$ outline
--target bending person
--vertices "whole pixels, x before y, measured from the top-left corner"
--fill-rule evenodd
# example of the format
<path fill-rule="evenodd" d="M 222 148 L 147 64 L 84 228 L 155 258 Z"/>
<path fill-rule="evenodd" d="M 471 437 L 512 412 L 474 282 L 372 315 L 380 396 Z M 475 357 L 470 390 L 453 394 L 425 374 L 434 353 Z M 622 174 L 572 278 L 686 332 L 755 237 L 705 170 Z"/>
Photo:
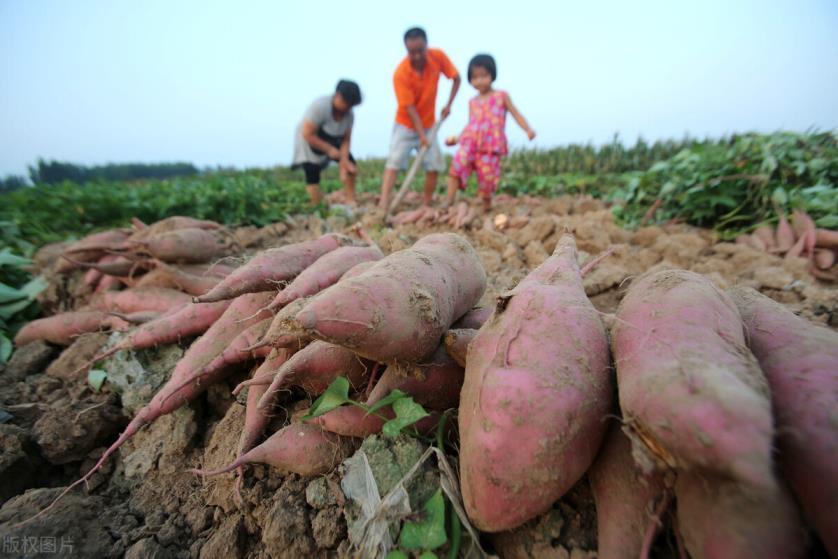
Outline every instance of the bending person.
<path fill-rule="evenodd" d="M 352 108 L 360 104 L 362 99 L 359 86 L 354 81 L 342 80 L 338 82 L 334 94 L 317 98 L 309 107 L 296 131 L 292 169 L 302 168 L 305 174 L 306 188 L 312 204 L 319 204 L 322 200 L 322 192 L 320 188 L 320 172 L 327 167 L 331 161 L 337 161 L 340 169 L 340 179 L 344 185 L 344 197 L 347 204 L 355 205 L 355 186 L 357 171 L 354 159 L 350 151 L 351 135 L 354 118 Z"/>

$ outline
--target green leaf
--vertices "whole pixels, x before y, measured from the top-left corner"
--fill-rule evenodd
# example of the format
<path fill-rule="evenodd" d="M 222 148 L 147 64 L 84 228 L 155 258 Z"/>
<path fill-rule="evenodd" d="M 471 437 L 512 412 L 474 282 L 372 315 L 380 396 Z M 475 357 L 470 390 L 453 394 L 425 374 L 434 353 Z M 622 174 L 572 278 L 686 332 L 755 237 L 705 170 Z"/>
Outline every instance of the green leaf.
<path fill-rule="evenodd" d="M 388 437 L 395 437 L 406 427 L 411 425 L 423 418 L 429 415 L 420 404 L 416 403 L 411 397 L 407 397 L 396 400 L 393 405 L 393 411 L 397 414 L 395 418 L 386 422 L 382 428 L 382 433 Z"/>
<path fill-rule="evenodd" d="M 11 340 L 2 333 L 0 333 L 0 363 L 6 363 L 11 355 L 13 348 Z"/>
<path fill-rule="evenodd" d="M 39 294 L 45 290 L 48 286 L 46 279 L 42 276 L 36 276 L 19 289 L 26 294 L 30 301 L 34 300 Z"/>
<path fill-rule="evenodd" d="M 422 511 L 422 520 L 417 522 L 404 522 L 399 538 L 400 547 L 410 550 L 433 550 L 445 544 L 447 540 L 445 529 L 445 502 L 440 488 L 435 493 L 425 504 Z"/>
<path fill-rule="evenodd" d="M 26 258 L 21 257 L 13 254 L 7 247 L 0 252 L 0 266 L 6 265 L 19 267 L 24 266 L 32 265 L 34 263 L 32 261 Z"/>
<path fill-rule="evenodd" d="M 310 409 L 308 414 L 301 419 L 305 420 L 312 419 L 322 415 L 344 404 L 350 402 L 349 395 L 349 381 L 344 377 L 337 377 L 329 386 L 323 394 L 315 400 Z"/>
<path fill-rule="evenodd" d="M 828 215 L 815 220 L 816 225 L 819 227 L 829 229 L 838 229 L 838 215 Z"/>
<path fill-rule="evenodd" d="M 7 285 L 3 283 L 0 283 L 0 303 L 5 303 L 20 300 L 18 299 L 26 298 L 27 294 L 21 290 Z"/>
<path fill-rule="evenodd" d="M 407 394 L 402 391 L 398 389 L 394 389 L 391 393 L 386 396 L 368 408 L 367 414 L 370 414 L 384 407 L 393 403 L 398 400 L 407 396 Z"/>
<path fill-rule="evenodd" d="M 88 374 L 88 382 L 95 392 L 99 392 L 101 388 L 107 377 L 107 373 L 103 370 L 99 369 L 91 369 Z"/>
<path fill-rule="evenodd" d="M 29 300 L 25 298 L 14 302 L 0 305 L 0 318 L 7 321 L 11 319 L 15 315 L 23 311 L 33 303 Z"/>
<path fill-rule="evenodd" d="M 394 549 L 387 554 L 386 559 L 408 559 L 409 556 L 403 551 L 399 549 Z"/>
<path fill-rule="evenodd" d="M 419 559 L 438 559 L 438 557 L 434 552 L 430 551 L 424 551 L 419 557 Z"/>
<path fill-rule="evenodd" d="M 775 188 L 772 194 L 772 201 L 779 206 L 784 207 L 788 202 L 788 198 L 786 190 L 779 186 Z"/>

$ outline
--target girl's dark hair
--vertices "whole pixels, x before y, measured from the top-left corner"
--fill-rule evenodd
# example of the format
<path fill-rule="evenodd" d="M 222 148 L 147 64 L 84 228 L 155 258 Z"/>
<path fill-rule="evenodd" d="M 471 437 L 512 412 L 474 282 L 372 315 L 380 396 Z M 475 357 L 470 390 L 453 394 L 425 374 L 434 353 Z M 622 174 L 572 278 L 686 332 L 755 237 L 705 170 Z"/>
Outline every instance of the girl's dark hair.
<path fill-rule="evenodd" d="M 408 39 L 412 39 L 421 38 L 427 43 L 427 37 L 426 33 L 424 29 L 419 27 L 412 27 L 405 32 L 404 37 L 404 42 L 406 43 Z"/>
<path fill-rule="evenodd" d="M 343 99 L 351 106 L 355 106 L 361 104 L 362 98 L 360 88 L 356 82 L 348 80 L 340 80 L 337 84 L 335 92 L 340 94 Z"/>
<path fill-rule="evenodd" d="M 493 81 L 495 81 L 497 77 L 496 63 L 493 57 L 487 54 L 478 54 L 471 59 L 468 66 L 467 75 L 468 80 L 471 81 L 472 77 L 473 68 L 478 67 L 484 68 L 490 75 Z"/>

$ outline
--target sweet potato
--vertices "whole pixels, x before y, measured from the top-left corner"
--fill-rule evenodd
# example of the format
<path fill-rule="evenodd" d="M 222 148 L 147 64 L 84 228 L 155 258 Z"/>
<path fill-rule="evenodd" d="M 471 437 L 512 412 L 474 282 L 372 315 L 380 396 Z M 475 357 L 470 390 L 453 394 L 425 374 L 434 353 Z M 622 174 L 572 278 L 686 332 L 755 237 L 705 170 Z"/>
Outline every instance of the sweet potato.
<path fill-rule="evenodd" d="M 266 356 L 270 352 L 270 347 L 259 348 L 252 350 L 249 348 L 262 338 L 270 323 L 271 319 L 267 318 L 252 325 L 243 331 L 232 340 L 229 345 L 202 369 L 202 374 L 208 374 L 224 367 L 244 362 L 248 360 Z"/>
<path fill-rule="evenodd" d="M 229 249 L 229 243 L 225 238 L 213 231 L 199 228 L 185 228 L 150 236 L 142 240 L 133 240 L 128 242 L 139 247 L 141 251 L 146 253 L 159 260 L 167 262 L 207 262 L 213 259 L 226 255 Z"/>
<path fill-rule="evenodd" d="M 88 368 L 96 362 L 107 358 L 122 350 L 133 350 L 144 349 L 161 345 L 176 343 L 181 339 L 203 334 L 219 319 L 230 304 L 230 300 L 215 303 L 199 304 L 190 303 L 162 314 L 157 318 L 141 324 L 130 332 L 115 345 L 95 357 L 76 371 L 78 372 Z"/>
<path fill-rule="evenodd" d="M 795 242 L 795 235 L 784 213 L 778 210 L 778 223 L 776 233 L 776 251 L 782 254 L 785 253 L 791 249 Z"/>
<path fill-rule="evenodd" d="M 114 292 L 106 292 L 90 301 L 90 307 L 99 310 L 115 311 L 127 314 L 142 311 L 151 311 L 166 312 L 175 307 L 180 307 L 190 303 L 191 299 L 189 295 L 174 289 L 155 287 L 138 287 Z"/>
<path fill-rule="evenodd" d="M 327 473 L 349 456 L 354 448 L 354 442 L 324 431 L 319 426 L 303 423 L 292 423 L 274 434 L 261 444 L 240 456 L 228 466 L 214 471 L 190 470 L 194 473 L 203 476 L 216 475 L 232 471 L 242 465 L 252 463 L 263 463 L 285 471 L 308 477 Z"/>
<path fill-rule="evenodd" d="M 295 300 L 284 307 L 275 315 L 265 335 L 261 341 L 253 346 L 254 349 L 263 345 L 268 345 L 272 347 L 284 347 L 298 349 L 302 349 L 312 338 L 293 327 L 293 318 L 308 302 L 309 298 Z"/>
<path fill-rule="evenodd" d="M 128 276 L 136 270 L 140 269 L 142 265 L 140 262 L 117 255 L 107 255 L 95 262 L 85 262 L 79 261 L 68 255 L 62 255 L 63 258 L 69 261 L 77 267 L 83 269 L 91 269 L 96 270 L 103 274 L 120 277 L 124 277 Z"/>
<path fill-rule="evenodd" d="M 220 282 L 223 278 L 213 275 L 198 275 L 187 272 L 161 261 L 154 261 L 154 269 L 138 280 L 135 286 L 153 286 L 173 288 L 195 296 L 201 295 L 207 292 Z"/>
<path fill-rule="evenodd" d="M 750 288 L 739 287 L 727 290 L 739 309 L 746 329 L 751 350 L 757 358 L 770 386 L 776 425 L 780 467 L 802 506 L 809 521 L 818 531 L 831 555 L 838 558 L 838 473 L 838 427 L 835 420 L 835 412 L 838 407 L 838 332 L 816 325 L 796 315 L 787 308 Z"/>
<path fill-rule="evenodd" d="M 385 421 L 380 416 L 391 420 L 395 415 L 390 406 L 386 406 L 376 411 L 377 415 L 369 414 L 359 407 L 351 405 L 345 405 L 332 410 L 321 416 L 310 420 L 310 423 L 317 425 L 326 431 L 343 436 L 359 438 L 365 438 L 373 434 L 380 433 Z M 437 412 L 431 412 L 430 415 L 416 422 L 415 427 L 421 434 L 428 434 L 434 432 L 442 415 Z"/>
<path fill-rule="evenodd" d="M 474 525 L 483 531 L 496 532 L 513 529 L 546 510 L 584 475 L 594 458 L 605 433 L 605 417 L 611 409 L 613 388 L 609 372 L 609 349 L 604 326 L 584 290 L 573 236 L 564 234 L 557 245 L 554 254 L 519 283 L 513 290 L 499 297 L 494 313 L 470 344 L 459 412 L 460 442 L 460 474 L 465 508 Z"/>
<path fill-rule="evenodd" d="M 776 247 L 776 242 L 773 229 L 769 226 L 760 226 L 755 229 L 753 233 L 753 237 L 760 239 L 768 252 L 772 252 Z"/>
<path fill-rule="evenodd" d="M 84 285 L 94 290 L 103 275 L 101 272 L 95 269 L 91 268 L 86 271 L 83 277 L 82 282 Z"/>
<path fill-rule="evenodd" d="M 356 389 L 360 388 L 368 374 L 368 363 L 357 356 L 349 349 L 323 341 L 315 341 L 299 351 L 287 360 L 277 372 L 259 403 L 260 408 L 267 408 L 278 390 L 285 385 L 299 386 L 311 395 L 315 396 L 324 392 L 335 378 L 343 376 L 349 380 L 350 386 Z"/>
<path fill-rule="evenodd" d="M 836 258 L 835 251 L 828 249 L 816 249 L 814 255 L 814 262 L 817 267 L 822 270 L 828 270 L 834 265 Z"/>
<path fill-rule="evenodd" d="M 381 259 L 384 255 L 377 246 L 367 247 L 345 246 L 325 254 L 304 270 L 286 287 L 279 293 L 269 307 L 271 310 L 280 308 L 292 301 L 301 298 L 311 296 L 336 283 L 342 276 L 356 265 L 365 262 L 373 262 Z"/>
<path fill-rule="evenodd" d="M 365 261 L 357 264 L 351 268 L 342 275 L 340 279 L 348 279 L 360 275 L 364 273 L 375 264 L 375 261 Z"/>
<path fill-rule="evenodd" d="M 279 248 L 266 250 L 257 254 L 250 261 L 233 272 L 209 292 L 196 298 L 196 302 L 209 302 L 232 298 L 243 293 L 263 291 L 273 289 L 278 282 L 288 281 L 294 278 L 323 255 L 342 246 L 351 244 L 351 240 L 341 235 L 327 234 L 313 240 L 289 245 Z"/>
<path fill-rule="evenodd" d="M 114 276 L 103 275 L 94 290 L 94 295 L 106 294 L 115 292 L 121 289 L 123 285 L 121 278 Z"/>
<path fill-rule="evenodd" d="M 203 220 L 182 216 L 173 216 L 160 220 L 144 228 L 140 228 L 131 235 L 130 240 L 144 240 L 156 235 L 182 229 L 196 229 L 215 230 L 222 229 L 221 225 L 213 221 Z"/>
<path fill-rule="evenodd" d="M 741 318 L 733 301 L 703 276 L 683 270 L 667 270 L 645 275 L 633 282 L 617 311 L 616 324 L 612 331 L 612 345 L 618 380 L 620 403 L 627 432 L 632 439 L 635 458 L 644 470 L 667 467 L 681 471 L 704 470 L 717 473 L 756 487 L 773 484 L 771 452 L 773 429 L 768 387 L 755 358 L 747 348 Z"/>
<path fill-rule="evenodd" d="M 838 249 L 838 231 L 834 231 L 820 228 L 816 230 L 816 246 L 835 249 Z"/>
<path fill-rule="evenodd" d="M 414 244 L 412 248 L 396 252 L 381 260 L 360 276 L 343 280 L 317 295 L 296 315 L 295 320 L 302 331 L 314 337 L 348 347 L 358 354 L 378 362 L 415 362 L 435 350 L 446 330 L 481 298 L 486 284 L 486 274 L 475 251 L 463 237 L 449 233 L 428 235 Z"/>
<path fill-rule="evenodd" d="M 466 366 L 467 360 L 468 346 L 477 334 L 478 330 L 467 328 L 450 329 L 444 336 L 444 346 L 449 355 L 462 367 Z"/>
<path fill-rule="evenodd" d="M 479 329 L 483 324 L 489 320 L 494 309 L 487 307 L 475 307 L 467 312 L 462 316 L 458 318 L 456 322 L 452 325 L 452 329 Z"/>
<path fill-rule="evenodd" d="M 57 314 L 52 316 L 35 320 L 28 323 L 20 329 L 14 339 L 15 346 L 19 347 L 37 340 L 43 340 L 58 345 L 69 346 L 75 339 L 80 334 L 98 331 L 109 316 L 106 312 L 94 310 L 95 311 L 74 311 Z"/>
<path fill-rule="evenodd" d="M 273 402 L 264 409 L 258 407 L 258 403 L 262 396 L 268 388 L 268 384 L 255 384 L 249 387 L 246 400 L 245 420 L 240 439 L 238 457 L 254 447 L 262 435 L 270 420 L 270 408 Z M 284 349 L 274 349 L 263 362 L 254 372 L 252 378 L 258 380 L 263 377 L 272 378 L 276 372 L 291 355 L 291 351 Z"/>
<path fill-rule="evenodd" d="M 71 245 L 65 250 L 65 254 L 70 255 L 92 251 L 105 251 L 113 249 L 127 239 L 131 233 L 129 229 L 113 229 L 89 235 Z"/>
<path fill-rule="evenodd" d="M 631 454 L 631 443 L 614 421 L 588 474 L 596 505 L 597 517 L 597 555 L 599 559 L 619 559 L 631 557 L 643 557 L 644 537 L 651 528 L 653 537 L 657 521 L 654 510 L 664 497 L 666 489 L 661 474 L 644 475 L 635 464 Z"/>
<path fill-rule="evenodd" d="M 389 365 L 370 393 L 366 403 L 371 405 L 379 401 L 395 389 L 399 389 L 410 396 L 425 408 L 442 411 L 457 407 L 464 376 L 463 368 L 446 353 L 444 347 L 440 346 L 432 355 L 419 364 L 408 366 L 397 364 Z"/>
<path fill-rule="evenodd" d="M 711 475 L 703 476 L 699 473 L 683 473 L 678 476 L 675 487 L 678 515 L 678 530 L 692 559 L 741 558 L 790 559 L 807 557 L 805 533 L 796 505 L 786 487 L 777 483 L 758 491 L 750 490 L 731 480 Z"/>
<path fill-rule="evenodd" d="M 80 268 L 78 262 L 95 262 L 102 258 L 106 254 L 102 251 L 96 250 L 86 250 L 88 251 L 77 252 L 72 254 L 72 260 L 65 258 L 59 258 L 54 265 L 54 271 L 59 274 L 65 274 Z"/>

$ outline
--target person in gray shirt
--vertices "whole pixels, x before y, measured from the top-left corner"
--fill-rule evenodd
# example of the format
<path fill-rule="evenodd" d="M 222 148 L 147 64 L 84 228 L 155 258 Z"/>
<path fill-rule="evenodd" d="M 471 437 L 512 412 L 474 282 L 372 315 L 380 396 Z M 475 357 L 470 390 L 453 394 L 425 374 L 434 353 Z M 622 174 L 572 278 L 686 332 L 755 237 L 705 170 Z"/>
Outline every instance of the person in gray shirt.
<path fill-rule="evenodd" d="M 296 130 L 292 169 L 302 168 L 305 174 L 306 188 L 312 204 L 319 204 L 322 200 L 322 193 L 320 187 L 320 174 L 333 160 L 339 162 L 340 178 L 345 187 L 344 200 L 347 204 L 356 205 L 355 196 L 355 186 L 357 171 L 354 159 L 350 151 L 351 134 L 354 117 L 352 108 L 360 104 L 362 99 L 360 89 L 356 82 L 346 80 L 339 80 L 334 94 L 318 98 L 309 106 Z"/>

